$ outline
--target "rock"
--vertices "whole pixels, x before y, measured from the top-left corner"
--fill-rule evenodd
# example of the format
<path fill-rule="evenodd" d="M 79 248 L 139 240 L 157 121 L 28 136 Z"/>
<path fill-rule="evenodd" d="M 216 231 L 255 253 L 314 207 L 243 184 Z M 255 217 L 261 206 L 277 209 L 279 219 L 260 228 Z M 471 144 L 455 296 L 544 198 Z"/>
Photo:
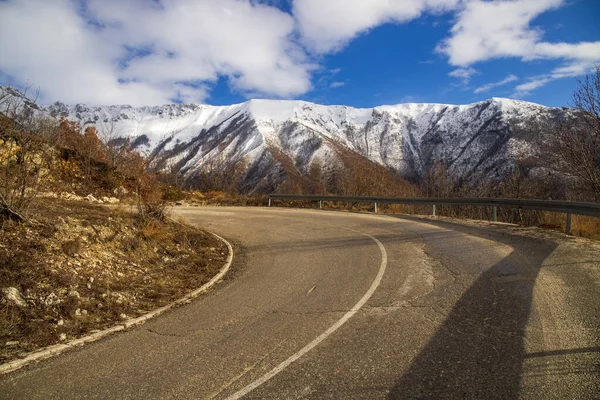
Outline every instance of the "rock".
<path fill-rule="evenodd" d="M 18 341 L 8 341 L 4 344 L 8 347 L 11 347 L 19 345 L 21 343 Z"/>
<path fill-rule="evenodd" d="M 19 307 L 23 308 L 27 308 L 27 303 L 18 289 L 14 287 L 8 287 L 6 288 L 2 288 L 2 293 L 6 300 L 13 303 Z"/>
<path fill-rule="evenodd" d="M 84 200 L 86 200 L 92 202 L 98 202 L 98 200 L 91 194 L 87 194 L 89 195 L 84 198 Z"/>
<path fill-rule="evenodd" d="M 40 299 L 45 305 L 49 306 L 62 303 L 62 300 L 53 292 L 52 292 L 46 296 L 46 297 L 42 299 L 43 298 Z"/>
<path fill-rule="evenodd" d="M 61 333 L 59 336 L 59 340 L 62 341 L 66 341 L 67 339 L 67 335 L 65 333 Z"/>
<path fill-rule="evenodd" d="M 75 311 L 75 316 L 80 316 L 82 315 L 80 307 L 79 309 L 78 307 Z"/>
<path fill-rule="evenodd" d="M 107 197 L 105 196 L 101 198 L 104 203 L 114 204 L 115 203 L 119 203 L 120 201 L 120 200 L 114 197 Z"/>
<path fill-rule="evenodd" d="M 62 249 L 65 254 L 71 257 L 75 257 L 81 250 L 82 244 L 78 237 L 77 239 L 73 240 L 66 241 L 61 244 Z"/>
<path fill-rule="evenodd" d="M 128 318 L 128 316 L 126 314 L 122 313 L 118 316 L 122 319 L 123 319 L 123 320 Z"/>
<path fill-rule="evenodd" d="M 39 192 L 38 195 L 39 197 L 54 198 L 58 198 L 58 194 L 54 192 Z"/>
<path fill-rule="evenodd" d="M 84 309 L 84 310 L 81 311 L 81 315 L 88 315 L 88 311 Z"/>
<path fill-rule="evenodd" d="M 123 196 L 127 194 L 128 194 L 127 188 L 126 190 L 123 186 L 121 186 L 119 187 L 114 189 L 113 192 L 116 196 Z"/>
<path fill-rule="evenodd" d="M 64 321 L 65 320 L 61 319 L 57 322 L 57 326 L 62 326 L 64 325 Z"/>
<path fill-rule="evenodd" d="M 60 197 L 67 200 L 82 200 L 83 198 L 73 193 L 68 193 L 62 192 L 64 193 L 61 193 Z"/>

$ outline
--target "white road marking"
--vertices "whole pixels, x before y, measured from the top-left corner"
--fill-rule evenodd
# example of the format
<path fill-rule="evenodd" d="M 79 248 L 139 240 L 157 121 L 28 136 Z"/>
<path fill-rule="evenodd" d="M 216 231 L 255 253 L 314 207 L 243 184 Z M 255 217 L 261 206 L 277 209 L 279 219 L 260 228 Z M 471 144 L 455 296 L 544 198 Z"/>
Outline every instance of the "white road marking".
<path fill-rule="evenodd" d="M 385 272 L 387 264 L 387 253 L 382 243 L 374 237 L 368 234 L 350 229 L 345 228 L 359 233 L 368 237 L 375 241 L 379 248 L 382 256 L 381 262 L 378 273 L 370 287 L 360 300 L 339 320 L 333 325 L 307 345 L 274 368 L 269 372 L 240 390 L 228 397 L 227 400 L 234 400 L 239 399 L 269 380 L 282 371 L 287 367 L 314 348 L 338 329 L 357 313 L 371 297 L 381 282 Z"/>

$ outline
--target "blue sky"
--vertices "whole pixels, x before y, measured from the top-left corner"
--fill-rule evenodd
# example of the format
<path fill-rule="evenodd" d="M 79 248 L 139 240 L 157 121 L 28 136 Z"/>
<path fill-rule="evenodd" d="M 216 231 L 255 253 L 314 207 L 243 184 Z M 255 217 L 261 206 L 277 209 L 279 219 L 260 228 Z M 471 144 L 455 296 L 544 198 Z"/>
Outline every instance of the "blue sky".
<path fill-rule="evenodd" d="M 360 107 L 409 102 L 429 102 L 465 104 L 493 97 L 517 98 L 552 106 L 567 106 L 578 79 L 600 64 L 600 0 L 275 0 L 0 0 L 0 83 L 40 89 L 40 102 L 59 101 L 70 103 L 154 105 L 172 102 L 202 102 L 219 105 L 241 102 L 249 98 L 301 99 L 324 104 L 343 104 Z"/>

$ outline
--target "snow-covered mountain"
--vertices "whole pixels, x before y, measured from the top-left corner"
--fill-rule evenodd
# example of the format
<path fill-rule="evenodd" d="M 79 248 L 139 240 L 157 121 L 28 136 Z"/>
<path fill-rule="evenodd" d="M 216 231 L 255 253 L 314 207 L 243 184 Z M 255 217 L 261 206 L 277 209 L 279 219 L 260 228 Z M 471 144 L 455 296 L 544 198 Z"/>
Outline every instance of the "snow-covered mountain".
<path fill-rule="evenodd" d="M 461 176 L 481 174 L 492 179 L 499 178 L 518 161 L 525 159 L 538 151 L 537 143 L 550 131 L 539 128 L 564 113 L 563 109 L 551 108 L 527 102 L 498 98 L 466 105 L 426 104 L 403 104 L 363 109 L 341 106 L 325 106 L 302 101 L 268 100 L 253 100 L 230 106 L 217 106 L 189 104 L 134 108 L 129 106 L 90 107 L 83 105 L 70 106 L 58 103 L 45 108 L 53 116 L 64 116 L 85 125 L 95 125 L 106 139 L 129 138 L 136 148 L 150 157 L 157 168 L 175 170 L 186 179 L 191 179 L 208 167 L 243 160 L 245 164 L 244 188 L 248 191 L 271 191 L 290 173 L 290 167 L 302 175 L 307 175 L 313 166 L 318 165 L 323 179 L 341 167 L 340 153 L 353 153 L 385 167 L 405 177 L 421 179 L 435 163 L 440 162 L 452 172 Z M 282 156 L 291 162 L 282 162 Z"/>

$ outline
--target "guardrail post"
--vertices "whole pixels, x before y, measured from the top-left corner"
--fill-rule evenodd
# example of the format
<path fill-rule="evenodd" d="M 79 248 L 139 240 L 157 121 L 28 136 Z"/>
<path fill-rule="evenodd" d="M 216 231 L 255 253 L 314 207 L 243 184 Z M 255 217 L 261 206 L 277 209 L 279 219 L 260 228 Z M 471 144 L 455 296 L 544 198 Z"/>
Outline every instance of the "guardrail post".
<path fill-rule="evenodd" d="M 375 212 L 379 212 L 378 207 L 379 203 L 389 204 L 428 205 L 432 206 L 430 215 L 437 217 L 437 202 L 439 201 L 443 209 L 448 206 L 476 206 L 481 212 L 481 219 L 486 217 L 495 222 L 498 222 L 498 207 L 506 207 L 520 211 L 528 209 L 565 214 L 567 218 L 565 232 L 572 234 L 573 222 L 572 215 L 586 215 L 600 218 L 600 203 L 523 199 L 481 198 L 398 198 L 374 196 L 359 196 L 355 197 L 345 196 L 299 195 L 272 194 L 267 197 L 269 207 L 275 207 L 272 201 L 273 199 L 282 201 L 298 200 L 315 202 L 319 200 L 319 208 L 322 209 L 325 201 L 340 203 L 349 202 L 363 204 L 373 204 Z M 487 213 L 489 209 L 491 207 L 491 215 Z M 423 207 L 418 207 L 423 211 Z"/>

